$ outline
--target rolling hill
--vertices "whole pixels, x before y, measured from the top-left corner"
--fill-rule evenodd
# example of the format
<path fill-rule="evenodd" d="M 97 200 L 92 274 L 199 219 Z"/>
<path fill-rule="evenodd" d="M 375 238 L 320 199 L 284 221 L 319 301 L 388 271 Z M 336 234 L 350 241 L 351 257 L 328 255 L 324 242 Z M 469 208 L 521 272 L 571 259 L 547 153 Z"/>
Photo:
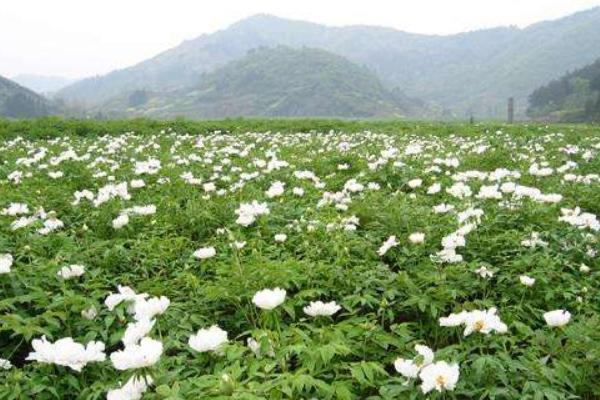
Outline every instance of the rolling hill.
<path fill-rule="evenodd" d="M 597 61 L 585 67 L 569 73 L 535 90 L 530 97 L 530 107 L 528 111 L 529 116 L 536 119 L 571 122 L 594 121 L 600 121 L 600 58 Z"/>
<path fill-rule="evenodd" d="M 140 115 L 163 118 L 182 116 L 193 118 L 217 118 L 237 116 L 273 116 L 296 117 L 312 116 L 329 117 L 364 118 L 414 115 L 423 113 L 422 104 L 398 93 L 386 90 L 375 75 L 366 68 L 355 64 L 337 55 L 318 49 L 277 46 L 273 48 L 260 48 L 249 51 L 246 56 L 202 76 L 197 84 L 179 90 L 154 92 L 139 90 L 112 99 L 97 110 L 107 115 L 119 115 L 124 110 L 127 115 Z"/>
<path fill-rule="evenodd" d="M 557 20 L 538 23 L 523 29 L 512 27 L 489 29 L 446 36 L 412 34 L 388 28 L 364 26 L 333 27 L 263 15 L 258 15 L 241 21 L 221 31 L 196 38 L 131 67 L 80 81 L 60 91 L 59 95 L 68 101 L 99 105 L 116 96 L 139 89 L 154 91 L 174 90 L 196 84 L 203 75 L 245 55 L 248 50 L 259 47 L 279 45 L 320 48 L 345 57 L 351 61 L 368 67 L 377 75 L 388 90 L 399 88 L 409 96 L 423 99 L 447 109 L 449 116 L 501 117 L 505 115 L 506 99 L 510 96 L 516 97 L 517 115 L 524 116 L 527 104 L 527 96 L 537 87 L 569 71 L 588 64 L 600 56 L 600 6 Z"/>
<path fill-rule="evenodd" d="M 56 111 L 55 106 L 48 100 L 34 92 L 10 80 L 0 76 L 0 116 L 14 118 L 29 118 L 47 115 Z"/>

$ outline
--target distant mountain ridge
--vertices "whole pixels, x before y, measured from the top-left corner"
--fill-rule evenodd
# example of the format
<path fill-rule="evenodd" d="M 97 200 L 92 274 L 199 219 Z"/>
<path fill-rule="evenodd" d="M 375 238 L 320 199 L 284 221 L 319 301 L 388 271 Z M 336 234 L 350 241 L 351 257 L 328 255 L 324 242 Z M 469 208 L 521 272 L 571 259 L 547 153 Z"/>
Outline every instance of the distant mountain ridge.
<path fill-rule="evenodd" d="M 422 104 L 399 93 L 386 90 L 375 75 L 366 68 L 355 64 L 338 55 L 319 49 L 278 46 L 271 48 L 266 47 L 250 50 L 246 56 L 202 76 L 198 84 L 179 90 L 154 92 L 138 90 L 127 95 L 115 98 L 100 107 L 99 111 L 110 116 L 145 116 L 163 118 L 182 116 L 193 118 L 218 118 L 239 116 L 294 117 L 316 116 L 321 117 L 365 118 L 382 117 L 401 117 L 423 113 Z"/>
<path fill-rule="evenodd" d="M 74 79 L 56 76 L 51 76 L 32 74 L 21 74 L 10 78 L 15 82 L 40 94 L 50 94 L 59 90 L 67 86 L 75 81 Z"/>
<path fill-rule="evenodd" d="M 42 96 L 6 78 L 0 76 L 0 116 L 4 117 L 19 118 L 27 118 L 43 116 L 56 112 L 55 106 L 49 101 Z"/>
<path fill-rule="evenodd" d="M 512 27 L 489 29 L 446 36 L 412 34 L 388 28 L 362 26 L 332 27 L 306 22 L 289 20 L 266 15 L 259 15 L 245 19 L 223 30 L 196 38 L 131 67 L 112 72 L 104 76 L 86 79 L 69 86 L 59 92 L 60 96 L 69 101 L 98 105 L 112 98 L 137 89 L 157 91 L 178 89 L 199 83 L 201 76 L 245 55 L 248 50 L 259 47 L 279 45 L 320 48 L 345 57 L 358 64 L 367 66 L 377 75 L 388 90 L 399 88 L 409 96 L 424 99 L 448 110 L 448 115 L 463 117 L 473 114 L 477 117 L 500 117 L 505 115 L 506 99 L 511 96 L 516 98 L 518 115 L 524 116 L 527 105 L 527 96 L 537 87 L 571 70 L 588 64 L 600 56 L 600 6 L 556 20 L 538 23 L 522 29 Z"/>

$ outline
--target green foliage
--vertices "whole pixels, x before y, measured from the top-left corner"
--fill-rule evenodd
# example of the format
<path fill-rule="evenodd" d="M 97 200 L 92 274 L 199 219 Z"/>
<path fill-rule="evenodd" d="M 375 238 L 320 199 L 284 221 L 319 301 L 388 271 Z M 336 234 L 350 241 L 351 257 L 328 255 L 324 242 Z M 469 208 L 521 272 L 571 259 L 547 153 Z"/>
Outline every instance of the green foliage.
<path fill-rule="evenodd" d="M 579 125 L 502 125 L 409 123 L 400 121 L 369 121 L 232 119 L 219 121 L 154 120 L 100 121 L 48 118 L 18 121 L 0 120 L 1 147 L 14 142 L 0 152 L 0 211 L 14 201 L 55 211 L 66 227 L 48 235 L 36 234 L 35 227 L 11 230 L 12 217 L 0 214 L 0 254 L 11 253 L 15 259 L 10 274 L 0 274 L 0 357 L 10 359 L 14 368 L 0 371 L 0 399 L 100 399 L 132 374 L 115 370 L 109 361 L 89 364 L 79 373 L 64 367 L 27 361 L 32 339 L 45 335 L 52 341 L 69 335 L 79 342 L 103 340 L 109 354 L 121 348 L 120 340 L 129 319 L 125 304 L 110 312 L 102 302 L 119 284 L 172 300 L 167 312 L 159 316 L 151 335 L 162 340 L 165 350 L 159 363 L 146 371 L 156 382 L 143 397 L 149 399 L 366 399 L 375 400 L 441 398 L 462 399 L 596 399 L 600 394 L 600 345 L 599 258 L 589 251 L 597 249 L 598 232 L 578 229 L 558 220 L 560 208 L 580 206 L 584 211 L 600 215 L 598 181 L 590 185 L 564 181 L 559 173 L 542 178 L 527 173 L 533 160 L 546 160 L 554 169 L 576 160 L 579 175 L 598 174 L 598 127 Z M 427 196 L 427 186 L 439 182 L 445 190 L 455 182 L 451 175 L 458 171 L 493 171 L 499 167 L 522 172 L 518 183 L 565 196 L 558 205 L 523 199 L 516 209 L 486 198 L 457 199 L 444 192 Z M 434 348 L 436 359 L 460 364 L 460 378 L 454 391 L 423 396 L 416 380 L 408 382 L 392 366 L 396 357 L 412 358 L 416 343 Z M 485 210 L 482 221 L 459 251 L 466 260 L 456 264 L 439 264 L 429 257 L 440 249 L 440 240 L 459 226 L 455 214 L 434 214 L 431 208 L 443 202 L 454 204 L 459 212 L 471 206 Z M 462 336 L 462 328 L 440 327 L 438 319 L 453 312 L 494 307 L 508 327 L 507 334 Z M 72 205 L 74 191 L 85 189 L 96 191 L 111 180 L 94 174 L 104 171 L 119 183 L 142 178 L 148 186 L 131 190 L 132 200 L 113 199 L 97 208 L 87 201 Z M 222 176 L 238 177 L 240 172 L 261 172 L 243 187 L 220 196 L 183 182 L 180 175 L 189 170 L 206 182 L 220 167 Z M 381 188 L 354 194 L 346 212 L 316 205 L 325 191 L 340 191 L 349 179 L 379 184 Z M 196 353 L 187 345 L 190 335 L 215 323 L 228 332 L 230 341 L 219 353 Z M 272 312 L 259 311 L 250 301 L 257 290 L 278 286 L 287 289 L 287 300 Z M 256 199 L 267 202 L 271 212 L 246 228 L 235 223 L 238 204 Z M 155 203 L 156 215 L 132 217 L 130 224 L 116 231 L 110 223 L 126 207 Z M 302 308 L 316 299 L 338 302 L 343 309 L 331 317 L 309 318 Z M 541 314 L 554 308 L 568 308 L 574 316 L 568 325 L 555 329 L 547 327 Z M 158 175 L 134 175 L 135 160 L 160 159 L 163 167 Z M 290 167 L 266 172 L 254 163 L 272 151 Z M 60 266 L 84 264 L 87 272 L 80 278 L 64 281 L 55 276 Z M 437 173 L 426 172 L 435 158 L 460 157 L 460 166 Z M 43 147 L 48 150 L 46 169 L 16 161 Z M 392 147 L 398 148 L 403 167 L 389 162 L 372 169 L 368 165 Z M 319 190 L 312 181 L 296 179 L 292 171 L 311 170 L 327 184 Z M 520 243 L 534 231 L 540 232 L 548 246 L 528 249 Z M 91 158 L 51 164 L 50 159 L 70 149 Z M 284 197 L 268 198 L 264 194 L 274 180 L 286 183 Z M 353 214 L 361 220 L 354 232 L 331 227 Z M 195 249 L 214 245 L 217 256 L 199 261 L 190 256 Z M 9 183 L 5 177 L 17 168 L 33 173 L 19 184 Z M 400 244 L 380 257 L 376 250 L 392 234 Z M 423 143 L 423 154 L 403 157 L 407 144 Z M 481 278 L 474 271 L 484 264 L 496 273 L 489 281 Z M 407 237 L 417 231 L 425 233 L 425 243 L 411 245 Z M 94 320 L 84 319 L 80 313 L 93 305 L 99 312 Z M 523 273 L 537 278 L 532 288 L 518 284 Z M 218 188 L 228 189 L 235 180 L 213 179 Z M 245 345 L 250 336 L 259 343 L 258 355 Z M 88 164 L 99 159 L 113 159 L 119 166 L 112 171 L 110 163 Z M 409 180 L 423 178 L 423 188 L 410 189 Z M 475 194 L 487 182 L 468 180 Z M 306 189 L 303 197 L 290 194 L 295 185 Z M 286 232 L 287 242 L 275 243 L 274 234 Z M 50 179 L 48 171 L 64 171 L 64 178 Z M 177 163 L 195 158 L 210 159 L 210 163 Z M 581 150 L 571 156 L 563 151 L 568 144 Z M 588 275 L 578 269 L 583 262 L 592 269 Z M 233 241 L 247 242 L 241 250 L 231 246 Z M 595 150 L 595 157 L 584 159 L 585 150 Z M 232 149 L 249 149 L 244 157 Z"/>

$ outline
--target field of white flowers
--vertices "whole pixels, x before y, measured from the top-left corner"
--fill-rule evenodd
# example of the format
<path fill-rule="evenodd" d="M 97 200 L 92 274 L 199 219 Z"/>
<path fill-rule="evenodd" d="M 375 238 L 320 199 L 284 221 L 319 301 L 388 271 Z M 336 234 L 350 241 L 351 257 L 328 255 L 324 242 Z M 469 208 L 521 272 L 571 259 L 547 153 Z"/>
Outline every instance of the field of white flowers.
<path fill-rule="evenodd" d="M 594 399 L 600 396 L 600 295 L 599 291 L 600 135 L 598 129 L 554 126 L 493 128 L 462 126 L 427 130 L 415 125 L 400 132 L 200 132 L 166 128 L 143 134 L 69 135 L 35 138 L 20 134 L 0 140 L 0 399 L 420 399 L 424 398 L 555 399 Z"/>

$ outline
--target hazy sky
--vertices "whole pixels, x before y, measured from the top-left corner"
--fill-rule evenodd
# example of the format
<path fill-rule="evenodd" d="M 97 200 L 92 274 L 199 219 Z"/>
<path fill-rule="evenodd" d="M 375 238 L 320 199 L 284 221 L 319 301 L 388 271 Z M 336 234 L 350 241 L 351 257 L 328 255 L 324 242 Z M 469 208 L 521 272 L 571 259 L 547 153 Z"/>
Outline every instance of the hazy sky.
<path fill-rule="evenodd" d="M 289 18 L 306 20 L 331 25 L 365 24 L 387 26 L 411 32 L 437 34 L 446 34 L 502 25 L 517 25 L 522 27 L 543 20 L 556 18 L 581 10 L 600 5 L 600 0 L 293 0 L 72 0 L 3 0 L 0 9 L 0 75 L 9 76 L 24 73 L 78 77 L 100 74 L 128 66 L 152 56 L 185 40 L 221 29 L 238 20 L 257 13 L 267 13 Z"/>

